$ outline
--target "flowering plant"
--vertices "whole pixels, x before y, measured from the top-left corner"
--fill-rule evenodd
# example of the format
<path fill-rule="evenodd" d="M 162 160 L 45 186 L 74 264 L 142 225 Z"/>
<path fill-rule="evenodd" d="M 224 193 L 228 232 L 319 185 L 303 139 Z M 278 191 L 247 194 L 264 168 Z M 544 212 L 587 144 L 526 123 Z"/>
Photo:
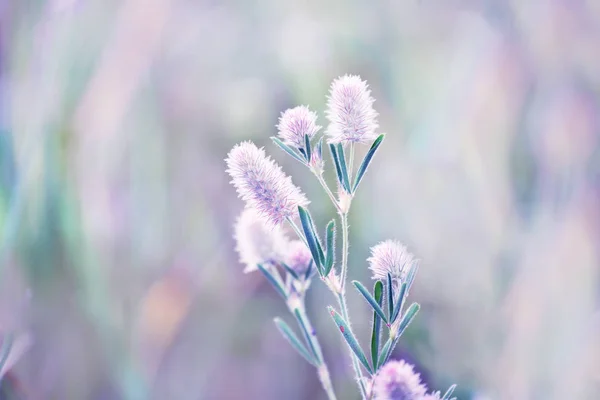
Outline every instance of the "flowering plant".
<path fill-rule="evenodd" d="M 402 334 L 420 309 L 418 303 L 404 307 L 418 268 L 418 262 L 400 242 L 391 240 L 380 243 L 371 248 L 371 257 L 367 260 L 375 282 L 372 292 L 357 280 L 351 283 L 373 309 L 372 333 L 368 358 L 352 331 L 345 294 L 349 252 L 349 235 L 348 216 L 355 193 L 384 138 L 384 134 L 377 134 L 377 115 L 367 83 L 356 76 L 346 75 L 333 81 L 328 99 L 326 116 L 329 122 L 325 135 L 315 139 L 321 127 L 316 124 L 317 115 L 306 106 L 295 107 L 282 113 L 278 125 L 278 137 L 272 137 L 273 142 L 286 153 L 305 166 L 314 174 L 337 210 L 341 228 L 341 262 L 336 266 L 336 220 L 332 219 L 325 227 L 324 241 L 308 209 L 309 202 L 303 193 L 271 158 L 251 142 L 242 142 L 233 148 L 226 159 L 227 170 L 240 197 L 247 203 L 235 226 L 237 249 L 246 272 L 259 270 L 282 297 L 298 324 L 303 341 L 283 319 L 275 318 L 276 326 L 297 352 L 316 368 L 323 387 L 329 399 L 336 399 L 335 393 L 317 335 L 306 312 L 305 297 L 314 276 L 318 275 L 335 297 L 339 311 L 329 305 L 328 310 L 348 347 L 356 380 L 362 399 L 389 400 L 451 399 L 454 385 L 442 396 L 439 392 L 429 393 L 411 366 L 403 361 L 388 361 Z M 325 136 L 337 177 L 337 196 L 332 192 L 324 178 L 323 148 Z M 358 168 L 354 169 L 355 146 L 370 143 L 370 147 Z M 285 223 L 297 234 L 297 240 L 290 240 L 283 229 Z M 382 344 L 381 331 L 387 328 L 387 340 Z"/>

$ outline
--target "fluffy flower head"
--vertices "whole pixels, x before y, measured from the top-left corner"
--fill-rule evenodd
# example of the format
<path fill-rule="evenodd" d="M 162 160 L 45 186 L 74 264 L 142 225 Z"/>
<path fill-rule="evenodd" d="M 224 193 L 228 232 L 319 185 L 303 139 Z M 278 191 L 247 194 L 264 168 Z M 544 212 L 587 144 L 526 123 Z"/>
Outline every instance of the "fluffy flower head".
<path fill-rule="evenodd" d="M 282 113 L 277 126 L 279 137 L 287 145 L 298 148 L 304 148 L 305 142 L 305 135 L 307 135 L 311 138 L 322 128 L 316 124 L 317 115 L 306 106 L 297 106 Z"/>
<path fill-rule="evenodd" d="M 302 241 L 298 240 L 295 240 L 288 243 L 286 249 L 284 257 L 284 262 L 298 274 L 302 276 L 305 274 L 309 266 L 312 261 L 312 256 L 310 251 L 306 245 Z"/>
<path fill-rule="evenodd" d="M 366 81 L 362 81 L 359 76 L 346 75 L 334 80 L 331 85 L 328 98 L 326 115 L 330 122 L 327 131 L 329 138 L 328 143 L 346 143 L 350 142 L 359 143 L 364 143 L 369 142 L 377 138 L 376 129 L 378 128 L 377 117 L 377 113 L 373 108 L 374 99 L 371 96 Z"/>
<path fill-rule="evenodd" d="M 390 361 L 381 368 L 374 379 L 372 388 L 375 400 L 422 400 L 426 394 L 427 388 L 421 382 L 419 374 L 416 373 L 411 365 L 402 360 L 398 361 Z"/>
<path fill-rule="evenodd" d="M 244 272 L 251 272 L 257 270 L 257 264 L 262 263 L 281 260 L 287 245 L 287 239 L 285 235 L 279 227 L 268 226 L 258 213 L 254 209 L 246 208 L 239 217 L 234 228 L 234 238 L 236 242 L 236 249 L 239 255 L 241 263 L 245 264 Z"/>
<path fill-rule="evenodd" d="M 388 272 L 394 280 L 399 280 L 404 279 L 411 266 L 417 262 L 413 255 L 409 253 L 406 247 L 398 241 L 391 240 L 387 240 L 376 245 L 371 248 L 371 256 L 368 260 L 374 279 L 386 280 Z"/>
<path fill-rule="evenodd" d="M 272 159 L 266 156 L 263 149 L 248 141 L 237 145 L 229 152 L 226 162 L 228 167 L 227 171 L 232 178 L 231 183 L 236 187 L 239 197 L 243 199 L 249 208 L 253 208 L 272 225 L 279 225 L 287 218 L 296 215 L 298 205 L 306 206 L 308 201 L 302 192 Z"/>

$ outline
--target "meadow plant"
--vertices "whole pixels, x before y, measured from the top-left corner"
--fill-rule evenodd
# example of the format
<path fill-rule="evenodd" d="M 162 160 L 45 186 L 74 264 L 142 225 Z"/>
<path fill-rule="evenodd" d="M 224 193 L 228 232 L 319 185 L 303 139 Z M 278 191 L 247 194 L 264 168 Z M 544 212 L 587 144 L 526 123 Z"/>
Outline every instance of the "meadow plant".
<path fill-rule="evenodd" d="M 336 261 L 337 223 L 335 217 L 326 225 L 322 236 L 308 209 L 308 201 L 303 193 L 271 158 L 251 142 L 243 142 L 235 146 L 226 157 L 227 169 L 240 198 L 247 203 L 235 226 L 237 250 L 246 272 L 259 270 L 281 296 L 298 325 L 300 336 L 281 318 L 275 318 L 275 324 L 283 336 L 302 357 L 316 368 L 323 387 L 329 399 L 337 399 L 316 332 L 306 312 L 305 300 L 312 278 L 318 275 L 337 301 L 337 309 L 332 306 L 327 308 L 349 351 L 355 378 L 362 399 L 387 400 L 405 400 L 450 399 L 454 385 L 442 396 L 439 392 L 429 393 L 412 366 L 403 361 L 389 361 L 390 357 L 401 336 L 420 309 L 417 303 L 405 305 L 418 268 L 418 262 L 399 241 L 388 240 L 373 246 L 368 261 L 374 282 L 372 291 L 356 280 L 351 283 L 373 310 L 372 330 L 370 344 L 366 353 L 352 331 L 346 299 L 346 288 L 349 252 L 349 235 L 348 216 L 354 196 L 384 138 L 384 134 L 377 134 L 377 115 L 367 83 L 357 76 L 346 75 L 333 81 L 328 98 L 326 114 L 329 124 L 324 135 L 318 137 L 317 115 L 305 106 L 298 106 L 282 113 L 277 126 L 279 136 L 271 138 L 276 145 L 313 173 L 336 209 L 341 231 L 341 262 Z M 337 197 L 324 179 L 323 147 L 325 137 L 337 178 Z M 355 170 L 354 162 L 355 145 L 370 145 L 365 157 Z M 284 224 L 288 225 L 297 237 L 294 241 L 286 235 Z M 387 339 L 382 342 L 382 330 L 387 332 Z"/>

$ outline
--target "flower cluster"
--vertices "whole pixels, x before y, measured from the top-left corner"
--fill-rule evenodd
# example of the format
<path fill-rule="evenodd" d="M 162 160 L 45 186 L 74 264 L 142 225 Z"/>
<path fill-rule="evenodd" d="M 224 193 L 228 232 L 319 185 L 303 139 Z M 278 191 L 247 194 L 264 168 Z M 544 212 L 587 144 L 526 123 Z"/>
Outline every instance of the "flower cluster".
<path fill-rule="evenodd" d="M 376 245 L 371 248 L 371 256 L 368 260 L 374 279 L 386 280 L 389 273 L 395 281 L 404 280 L 411 266 L 415 264 L 417 261 L 404 245 L 398 241 L 392 240 L 387 240 Z"/>
<path fill-rule="evenodd" d="M 415 372 L 414 367 L 403 360 L 397 361 L 390 361 L 382 367 L 374 378 L 372 385 L 373 400 L 441 400 L 441 395 L 440 391 L 427 393 L 427 387 L 422 382 L 419 374 Z"/>
<path fill-rule="evenodd" d="M 310 140 L 314 137 L 321 128 L 321 127 L 316 124 L 317 115 L 306 106 L 297 106 L 282 113 L 277 126 L 279 134 L 279 136 L 285 144 L 300 149 L 305 147 L 305 134 Z"/>

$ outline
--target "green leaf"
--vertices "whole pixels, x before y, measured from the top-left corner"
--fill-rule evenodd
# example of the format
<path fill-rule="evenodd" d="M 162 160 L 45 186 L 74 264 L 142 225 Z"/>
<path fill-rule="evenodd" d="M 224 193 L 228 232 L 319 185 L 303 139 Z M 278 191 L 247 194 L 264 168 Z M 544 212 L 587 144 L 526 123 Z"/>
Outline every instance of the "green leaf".
<path fill-rule="evenodd" d="M 394 341 L 390 338 L 386 341 L 386 342 L 381 350 L 378 360 L 378 368 L 384 365 L 387 361 L 391 353 L 392 349 L 392 345 Z"/>
<path fill-rule="evenodd" d="M 410 289 L 414 281 L 416 274 L 418 270 L 418 265 L 417 263 L 413 263 L 410 268 L 407 275 L 406 279 L 407 285 L 407 294 Z"/>
<path fill-rule="evenodd" d="M 441 400 L 449 400 L 451 395 L 452 395 L 457 386 L 456 384 L 453 384 L 446 392 L 443 396 Z"/>
<path fill-rule="evenodd" d="M 352 192 L 354 193 L 357 189 L 375 153 L 381 144 L 386 134 L 381 134 L 374 142 L 369 150 L 365 156 L 358 170 L 353 187 Z"/>
<path fill-rule="evenodd" d="M 305 143 L 305 147 L 307 163 L 310 163 L 311 159 L 311 155 L 312 151 L 311 146 L 310 139 L 308 135 L 309 134 L 305 134 L 304 139 Z"/>
<path fill-rule="evenodd" d="M 387 290 L 388 310 L 388 314 L 390 319 L 392 319 L 394 308 L 393 283 L 392 278 L 390 273 L 388 273 L 387 276 Z"/>
<path fill-rule="evenodd" d="M 343 145 L 339 142 L 337 145 L 337 151 L 339 159 L 341 170 L 343 182 L 343 186 L 345 189 L 347 193 L 352 193 L 350 183 L 350 181 L 345 158 L 345 154 Z"/>
<path fill-rule="evenodd" d="M 300 280 L 299 276 L 296 271 L 295 271 L 285 263 L 284 262 L 280 262 L 281 266 L 296 280 Z"/>
<path fill-rule="evenodd" d="M 306 341 L 309 345 L 312 353 L 314 356 L 315 360 L 320 363 L 321 361 L 319 355 L 313 345 L 313 343 L 311 339 L 311 332 L 310 332 L 305 324 L 304 320 L 298 308 L 294 308 L 294 314 L 296 318 L 298 323 L 302 330 Z"/>
<path fill-rule="evenodd" d="M 298 208 L 300 219 L 307 242 L 310 251 L 318 271 L 323 276 L 322 264 L 319 249 L 318 237 L 316 234 L 312 220 L 307 210 L 301 206 L 298 206 Z"/>
<path fill-rule="evenodd" d="M 330 151 L 333 159 L 337 177 L 338 178 L 338 182 L 341 187 L 344 188 L 344 183 L 342 171 L 340 164 L 340 162 L 336 148 L 337 147 L 333 144 L 329 144 Z"/>
<path fill-rule="evenodd" d="M 404 331 L 412 321 L 418 312 L 421 306 L 417 303 L 413 303 L 408 309 L 406 313 L 403 316 L 401 321 L 400 322 L 397 337 L 400 337 L 403 333 Z"/>
<path fill-rule="evenodd" d="M 12 333 L 8 333 L 4 335 L 4 336 L 0 350 L 0 370 L 1 372 L 5 365 L 8 360 L 13 345 L 14 339 L 13 335 Z"/>
<path fill-rule="evenodd" d="M 390 323 L 393 323 L 401 312 L 405 297 L 407 288 L 407 283 L 405 282 L 401 284 L 401 285 L 399 293 L 394 310 Z"/>
<path fill-rule="evenodd" d="M 339 313 L 338 313 L 329 305 L 328 309 L 334 320 L 339 329 L 347 343 L 350 348 L 369 373 L 372 374 L 373 372 L 366 358 L 364 353 L 355 337 L 350 328 L 346 322 Z"/>
<path fill-rule="evenodd" d="M 324 266 L 324 276 L 328 276 L 333 266 L 335 257 L 335 235 L 336 227 L 335 220 L 331 220 L 327 226 L 326 231 L 326 256 Z"/>
<path fill-rule="evenodd" d="M 306 348 L 300 341 L 288 324 L 279 318 L 275 318 L 274 321 L 278 329 L 284 337 L 297 352 L 307 361 L 311 364 L 317 366 L 317 362 L 311 355 Z"/>
<path fill-rule="evenodd" d="M 281 296 L 287 301 L 287 292 L 278 274 L 276 276 L 270 271 L 261 264 L 257 264 L 258 268 L 272 285 Z"/>
<path fill-rule="evenodd" d="M 307 280 L 310 278 L 313 271 L 312 271 L 314 267 L 314 262 L 312 259 L 309 263 L 308 267 L 304 276 L 304 279 Z"/>
<path fill-rule="evenodd" d="M 373 298 L 369 292 L 361 283 L 357 281 L 352 282 L 356 288 L 363 296 L 371 306 L 376 313 L 387 323 L 388 321 L 387 317 L 386 317 L 384 312 L 381 308 L 377 301 Z"/>
<path fill-rule="evenodd" d="M 281 141 L 279 138 L 275 137 L 271 137 L 272 141 L 279 147 L 288 154 L 298 161 L 305 165 L 306 165 L 306 161 L 302 159 L 302 157 L 294 150 Z"/>
<path fill-rule="evenodd" d="M 322 160 L 322 151 L 323 141 L 323 137 L 321 137 L 318 142 L 316 148 L 317 158 L 321 160 Z"/>
<path fill-rule="evenodd" d="M 374 311 L 373 316 L 373 322 L 371 340 L 371 354 L 373 369 L 376 372 L 378 368 L 378 356 L 380 343 L 381 329 L 381 319 L 376 311 Z M 378 280 L 375 284 L 373 290 L 374 297 L 378 305 L 381 307 L 382 302 L 383 298 L 383 286 L 382 282 Z"/>

